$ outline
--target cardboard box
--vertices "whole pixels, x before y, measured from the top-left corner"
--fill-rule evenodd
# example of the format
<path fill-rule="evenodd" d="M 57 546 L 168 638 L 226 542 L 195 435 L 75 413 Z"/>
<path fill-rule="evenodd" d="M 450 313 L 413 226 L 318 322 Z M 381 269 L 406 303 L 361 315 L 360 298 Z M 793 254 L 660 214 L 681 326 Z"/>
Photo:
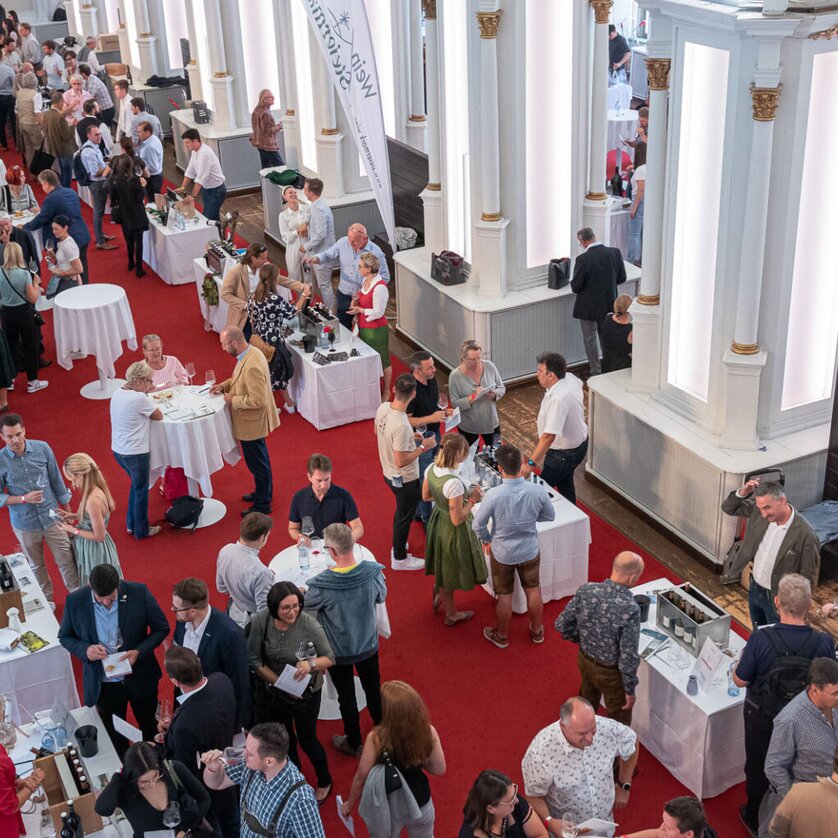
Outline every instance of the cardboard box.
<path fill-rule="evenodd" d="M 119 50 L 119 39 L 117 34 L 99 34 L 99 44 L 98 49 L 101 51 L 112 51 Z"/>
<path fill-rule="evenodd" d="M 91 792 L 78 796 L 66 796 L 60 780 L 59 771 L 55 761 L 57 756 L 62 759 L 66 759 L 66 750 L 57 754 L 34 760 L 34 767 L 43 770 L 45 775 L 42 786 L 46 794 L 57 836 L 62 826 L 60 814 L 67 811 L 67 800 L 72 800 L 75 810 L 81 819 L 84 832 L 88 834 L 102 830 L 104 826 L 102 819 L 95 811 L 95 795 Z"/>

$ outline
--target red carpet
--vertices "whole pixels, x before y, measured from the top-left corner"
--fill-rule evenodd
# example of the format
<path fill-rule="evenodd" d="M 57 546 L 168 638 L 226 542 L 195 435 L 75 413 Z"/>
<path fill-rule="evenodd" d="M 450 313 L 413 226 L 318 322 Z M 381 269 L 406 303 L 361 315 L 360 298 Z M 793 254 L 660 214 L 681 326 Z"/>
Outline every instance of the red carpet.
<path fill-rule="evenodd" d="M 493 601 L 480 589 L 458 596 L 458 606 L 476 610 L 474 621 L 451 629 L 431 611 L 432 581 L 419 573 L 389 573 L 388 606 L 394 635 L 381 646 L 382 678 L 408 680 L 425 697 L 447 756 L 447 775 L 431 780 L 437 813 L 436 835 L 448 837 L 457 833 L 466 794 L 479 770 L 492 767 L 508 773 L 520 784 L 520 760 L 536 731 L 557 719 L 560 705 L 578 686 L 574 646 L 560 639 L 551 627 L 564 602 L 546 606 L 547 640 L 540 648 L 529 643 L 525 616 L 513 620 L 511 645 L 505 652 L 490 646 L 481 636 L 482 627 L 493 619 Z M 167 531 L 155 539 L 139 543 L 126 534 L 123 517 L 129 482 L 111 455 L 108 403 L 85 400 L 79 394 L 80 386 L 96 378 L 95 362 L 89 357 L 67 372 L 55 363 L 41 375 L 51 383 L 46 391 L 28 396 L 22 374 L 8 403 L 23 416 L 29 437 L 49 441 L 60 463 L 70 454 L 82 450 L 92 455 L 106 474 L 118 505 L 110 527 L 127 578 L 147 583 L 167 614 L 172 584 L 188 574 L 203 577 L 214 591 L 215 559 L 220 546 L 237 538 L 241 495 L 253 487 L 243 462 L 214 475 L 215 495 L 229 507 L 223 522 L 192 534 Z M 269 439 L 275 481 L 274 518 L 277 523 L 264 558 L 268 559 L 288 544 L 285 522 L 292 493 L 305 484 L 305 463 L 312 450 L 327 453 L 334 461 L 335 482 L 353 492 L 366 527 L 365 544 L 380 558 L 389 554 L 393 498 L 381 479 L 371 421 L 320 432 L 299 416 L 282 415 L 282 426 Z M 139 280 L 125 270 L 126 252 L 119 234 L 119 250 L 103 252 L 90 248 L 90 281 L 116 283 L 127 289 L 138 337 L 153 331 L 163 337 L 165 352 L 196 364 L 198 382 L 210 367 L 222 377 L 233 368 L 233 359 L 220 350 L 217 334 L 204 332 L 194 285 L 169 287 L 151 273 Z M 621 832 L 659 825 L 663 801 L 686 792 L 656 760 L 644 752 L 629 807 L 618 813 Z M 605 578 L 615 553 L 634 545 L 597 516 L 592 514 L 591 579 Z M 744 795 L 740 786 L 706 803 L 710 821 L 724 838 L 744 835 L 735 812 Z M 328 750 L 336 792 L 346 795 L 357 762 Z M 346 835 L 338 821 L 333 796 L 322 810 L 327 836 Z M 6 513 L 0 516 L 0 548 L 7 553 L 15 542 Z M 162 517 L 165 505 L 157 490 L 150 493 L 150 519 Z M 648 555 L 644 580 L 671 574 Z M 340 730 L 340 722 L 320 722 L 319 731 L 324 743 Z M 410 546 L 421 556 L 423 546 L 421 527 L 415 526 Z M 54 359 L 50 313 L 46 313 L 47 357 Z M 118 375 L 141 354 L 126 353 L 117 363 Z M 57 573 L 53 572 L 60 601 L 64 595 Z M 4 154 L 8 167 L 20 157 Z M 214 604 L 223 607 L 222 597 L 214 595 Z M 366 834 L 362 823 L 357 834 Z"/>

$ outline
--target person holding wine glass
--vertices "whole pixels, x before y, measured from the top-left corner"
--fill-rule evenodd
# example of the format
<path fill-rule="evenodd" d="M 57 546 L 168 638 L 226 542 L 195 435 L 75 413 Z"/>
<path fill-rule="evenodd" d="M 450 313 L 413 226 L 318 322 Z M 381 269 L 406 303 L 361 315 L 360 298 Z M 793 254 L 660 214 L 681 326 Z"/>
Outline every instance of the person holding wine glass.
<path fill-rule="evenodd" d="M 163 344 L 160 336 L 152 333 L 144 336 L 142 340 L 142 351 L 146 362 L 153 372 L 152 381 L 155 389 L 163 389 L 171 387 L 175 384 L 184 381 L 187 377 L 187 371 L 178 359 L 172 355 L 164 355 L 163 350 Z"/>
<path fill-rule="evenodd" d="M 501 433 L 497 409 L 497 401 L 505 395 L 506 389 L 497 367 L 490 361 L 482 358 L 482 348 L 476 340 L 465 340 L 461 346 L 460 365 L 452 371 L 449 380 L 449 393 L 452 406 L 460 409 L 461 418 L 458 430 L 471 446 L 481 435 L 486 445 L 493 445 L 493 437 Z"/>
<path fill-rule="evenodd" d="M 316 800 L 321 806 L 331 792 L 332 780 L 325 751 L 317 736 L 316 726 L 321 703 L 323 673 L 335 663 L 335 657 L 325 633 L 315 617 L 302 611 L 304 600 L 301 591 L 292 582 L 282 581 L 272 586 L 267 598 L 268 610 L 257 614 L 252 618 L 248 644 L 250 665 L 261 681 L 261 689 L 257 690 L 255 716 L 257 722 L 273 721 L 285 725 L 289 736 L 289 758 L 300 768 L 298 743 L 311 762 L 317 776 Z M 279 678 L 289 666 L 294 670 L 292 679 L 305 688 L 297 696 L 279 686 Z"/>
<path fill-rule="evenodd" d="M 179 837 L 191 830 L 197 831 L 209 809 L 210 799 L 207 789 L 182 762 L 175 760 L 167 764 L 157 747 L 148 742 L 138 742 L 131 745 L 125 753 L 122 770 L 114 774 L 95 802 L 95 810 L 100 815 L 110 817 L 118 807 L 132 826 L 135 838 L 140 838 L 150 832 L 174 830 Z"/>

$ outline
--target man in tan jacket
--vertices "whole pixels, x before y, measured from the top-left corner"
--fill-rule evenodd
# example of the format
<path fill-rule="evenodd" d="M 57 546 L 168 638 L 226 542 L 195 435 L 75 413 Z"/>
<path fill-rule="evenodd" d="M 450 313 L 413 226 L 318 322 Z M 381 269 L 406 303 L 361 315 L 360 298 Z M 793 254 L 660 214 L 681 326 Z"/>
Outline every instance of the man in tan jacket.
<path fill-rule="evenodd" d="M 241 329 L 236 327 L 228 327 L 220 335 L 221 347 L 236 358 L 238 362 L 230 378 L 213 386 L 209 392 L 213 394 L 223 393 L 225 402 L 230 406 L 233 434 L 240 442 L 245 462 L 255 480 L 255 491 L 241 498 L 253 505 L 241 513 L 243 517 L 253 511 L 269 514 L 272 510 L 272 474 L 266 438 L 280 423 L 271 385 L 268 363 L 263 353 L 250 346 Z"/>

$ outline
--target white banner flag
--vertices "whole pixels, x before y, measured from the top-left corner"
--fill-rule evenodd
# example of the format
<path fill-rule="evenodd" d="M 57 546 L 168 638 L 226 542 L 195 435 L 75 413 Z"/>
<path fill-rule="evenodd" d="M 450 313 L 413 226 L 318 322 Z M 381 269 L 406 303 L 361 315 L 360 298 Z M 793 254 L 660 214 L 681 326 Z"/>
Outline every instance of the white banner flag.
<path fill-rule="evenodd" d="M 392 249 L 396 251 L 394 214 L 388 154 L 380 91 L 371 35 L 364 0 L 302 0 L 350 126 L 359 153 L 363 161 Z"/>

